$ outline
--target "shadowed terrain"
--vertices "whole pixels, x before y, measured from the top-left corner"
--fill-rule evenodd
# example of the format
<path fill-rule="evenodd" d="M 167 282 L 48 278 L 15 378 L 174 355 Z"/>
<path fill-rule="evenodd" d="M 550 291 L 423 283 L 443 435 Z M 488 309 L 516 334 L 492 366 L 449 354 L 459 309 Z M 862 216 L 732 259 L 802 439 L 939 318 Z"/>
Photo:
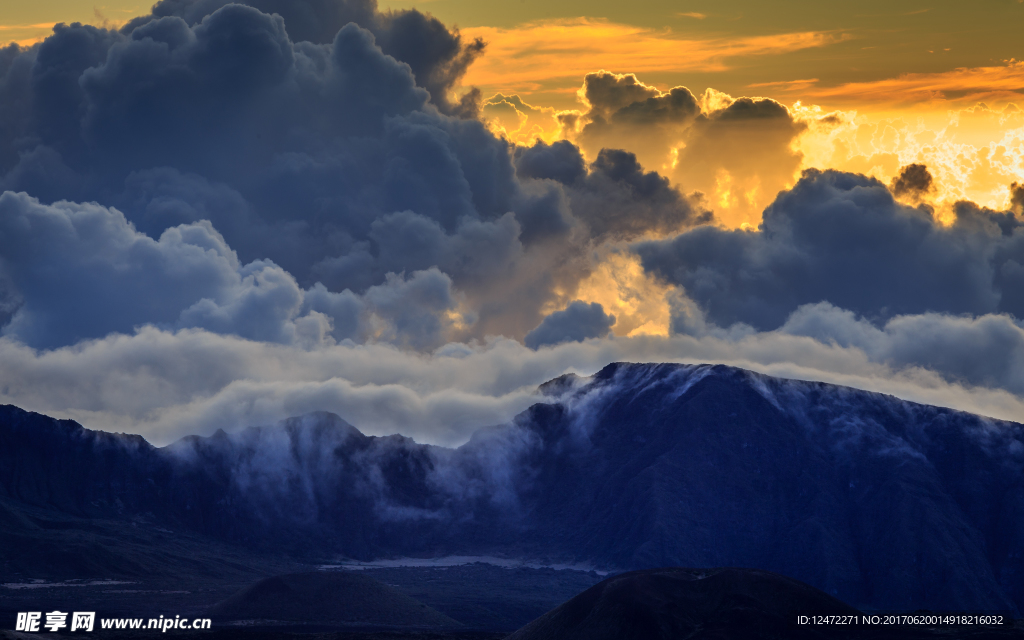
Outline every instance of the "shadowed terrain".
<path fill-rule="evenodd" d="M 607 579 L 573 598 L 509 636 L 507 640 L 697 640 L 744 638 L 763 640 L 781 640 L 917 638 L 988 638 L 993 640 L 1024 637 L 1024 630 L 1007 625 L 998 627 L 949 629 L 902 626 L 897 628 L 865 627 L 860 612 L 816 589 L 793 579 L 763 571 L 732 568 L 702 570 L 668 568 L 630 572 Z M 833 615 L 842 617 L 845 625 L 817 626 L 796 624 L 799 615 Z"/>
<path fill-rule="evenodd" d="M 798 614 L 858 615 L 857 611 L 840 601 L 797 581 L 767 572 L 737 569 L 690 570 L 685 569 L 657 569 L 630 572 L 610 578 L 580 594 L 511 635 L 508 640 L 670 640 L 681 638 L 747 637 L 754 632 L 758 637 L 801 638 L 822 638 L 816 631 L 797 628 L 795 621 Z"/>
<path fill-rule="evenodd" d="M 287 621 L 304 623 L 394 626 L 398 627 L 449 628 L 460 627 L 460 623 L 391 587 L 379 581 L 356 572 L 307 572 L 267 578 L 244 588 L 210 609 L 209 615 L 217 621 L 246 620 Z"/>
<path fill-rule="evenodd" d="M 506 425 L 482 429 L 457 450 L 421 444 L 400 436 L 370 437 L 331 413 L 310 414 L 273 426 L 185 439 L 160 449 L 140 437 L 101 432 L 5 406 L 0 414 L 0 568 L 7 575 L 67 579 L 138 575 L 153 568 L 172 573 L 188 563 L 186 548 L 210 540 L 257 556 L 309 563 L 408 556 L 485 555 L 622 571 L 667 566 L 754 568 L 790 576 L 862 610 L 1002 611 L 1017 616 L 1024 599 L 1024 426 L 828 384 L 784 380 L 723 366 L 612 364 L 588 379 L 567 375 L 541 387 L 539 402 Z"/>

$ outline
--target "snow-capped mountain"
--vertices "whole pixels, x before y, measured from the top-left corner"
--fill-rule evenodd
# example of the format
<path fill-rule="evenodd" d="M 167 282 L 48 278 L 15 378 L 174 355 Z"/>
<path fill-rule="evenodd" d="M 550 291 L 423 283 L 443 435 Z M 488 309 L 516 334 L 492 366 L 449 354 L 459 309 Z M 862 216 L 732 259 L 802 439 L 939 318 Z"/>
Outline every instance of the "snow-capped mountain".
<path fill-rule="evenodd" d="M 19 530 L 18 504 L 40 506 L 80 517 L 146 519 L 240 545 L 313 557 L 373 558 L 414 555 L 485 554 L 585 563 L 611 569 L 738 566 L 768 570 L 800 579 L 858 608 L 1022 611 L 1024 601 L 1024 426 L 834 385 L 778 379 L 720 365 L 612 364 L 588 379 L 567 374 L 540 387 L 545 398 L 508 424 L 482 429 L 457 450 L 420 444 L 402 436 L 369 437 L 335 415 L 317 412 L 272 426 L 186 439 L 159 449 L 139 437 L 94 431 L 8 406 L 0 409 L 0 489 L 11 512 L 0 518 L 12 554 L 30 534 Z"/>

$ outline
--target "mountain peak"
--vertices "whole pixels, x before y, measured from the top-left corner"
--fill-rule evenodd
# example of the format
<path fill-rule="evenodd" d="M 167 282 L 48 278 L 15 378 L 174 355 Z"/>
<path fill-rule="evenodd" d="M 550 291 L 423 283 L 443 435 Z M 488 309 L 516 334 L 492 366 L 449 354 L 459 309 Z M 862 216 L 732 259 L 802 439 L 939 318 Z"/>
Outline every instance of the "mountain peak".
<path fill-rule="evenodd" d="M 568 374 L 541 386 L 546 398 L 507 424 L 483 429 L 459 449 L 423 445 L 401 436 L 369 437 L 333 413 L 315 412 L 264 427 L 183 440 L 163 449 L 133 445 L 122 436 L 101 436 L 77 426 L 57 428 L 55 420 L 6 408 L 0 418 L 0 493 L 17 500 L 78 513 L 118 517 L 153 511 L 155 518 L 231 542 L 298 553 L 367 559 L 381 556 L 449 554 L 547 558 L 613 569 L 639 569 L 663 566 L 746 566 L 792 576 L 860 608 L 1018 611 L 1024 601 L 1024 427 L 845 387 L 776 378 L 722 365 L 616 363 L 587 378 Z"/>

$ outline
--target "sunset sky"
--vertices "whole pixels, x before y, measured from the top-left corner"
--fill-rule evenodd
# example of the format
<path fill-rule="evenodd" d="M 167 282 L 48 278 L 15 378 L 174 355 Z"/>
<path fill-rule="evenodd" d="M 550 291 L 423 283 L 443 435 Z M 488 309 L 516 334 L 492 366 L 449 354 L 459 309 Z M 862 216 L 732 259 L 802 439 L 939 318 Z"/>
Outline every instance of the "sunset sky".
<path fill-rule="evenodd" d="M 43 0 L 0 5 L 0 69 L 0 370 L 0 401 L 166 442 L 182 435 L 264 422 L 312 410 L 333 410 L 370 433 L 399 431 L 430 442 L 459 443 L 477 426 L 508 419 L 534 400 L 534 386 L 564 372 L 590 373 L 613 360 L 715 361 L 795 377 L 835 382 L 1024 421 L 1024 67 L 1022 2 L 540 2 L 253 0 L 232 7 L 222 0 L 165 0 L 158 4 Z"/>
<path fill-rule="evenodd" d="M 804 1 L 756 2 L 568 2 L 559 0 L 482 3 L 459 0 L 430 0 L 379 4 L 381 9 L 416 9 L 427 12 L 471 38 L 482 37 L 489 43 L 489 54 L 475 65 L 464 80 L 489 94 L 515 92 L 548 107 L 575 108 L 575 93 L 584 74 L 601 68 L 620 73 L 636 73 L 648 83 L 664 89 L 683 84 L 698 92 L 709 87 L 737 96 L 755 92 L 781 100 L 821 101 L 832 108 L 906 109 L 910 105 L 944 99 L 956 104 L 979 99 L 1011 101 L 1021 85 L 1021 73 L 1011 62 L 1020 57 L 1019 30 L 1024 17 L 1024 5 L 1016 0 L 984 0 L 977 2 L 891 2 L 825 3 Z M 0 10 L 0 24 L 6 40 L 29 44 L 45 37 L 56 22 L 119 25 L 149 10 L 148 3 L 128 2 L 89 3 L 75 0 L 4 3 Z"/>
<path fill-rule="evenodd" d="M 1024 4 L 1015 0 L 988 0 L 976 3 L 880 2 L 843 3 L 789 2 L 536 2 L 481 3 L 457 0 L 380 3 L 381 11 L 415 9 L 432 14 L 449 27 L 457 27 L 466 41 L 481 37 L 486 43 L 485 54 L 475 60 L 454 90 L 477 86 L 491 103 L 483 113 L 508 137 L 525 144 L 540 135 L 550 142 L 566 135 L 554 117 L 558 111 L 586 111 L 579 94 L 584 76 L 598 70 L 635 75 L 640 82 L 663 92 L 682 85 L 699 95 L 710 89 L 732 96 L 765 96 L 784 103 L 805 119 L 838 110 L 846 117 L 846 126 L 818 132 L 814 127 L 794 141 L 807 166 L 850 169 L 891 181 L 900 165 L 924 161 L 941 175 L 936 198 L 947 202 L 966 197 L 992 207 L 1008 206 L 1009 184 L 1024 177 L 999 151 L 1000 146 L 1012 154 L 1013 139 L 1003 140 L 1008 133 L 1024 125 L 1024 117 L 1015 106 L 1024 87 L 1024 55 L 1019 46 L 1019 30 L 1024 21 Z M 56 22 L 117 26 L 148 11 L 147 4 L 130 2 L 94 4 L 72 0 L 49 0 L 31 3 L 6 3 L 0 10 L 0 36 L 27 45 L 46 37 Z M 756 224 L 760 210 L 774 195 L 774 184 L 764 187 L 752 206 L 732 204 L 731 222 Z M 646 165 L 670 173 L 671 157 L 646 158 Z M 699 184 L 694 187 L 722 196 L 726 190 Z M 518 98 L 517 107 L 503 97 Z M 837 140 L 846 146 L 837 155 Z"/>

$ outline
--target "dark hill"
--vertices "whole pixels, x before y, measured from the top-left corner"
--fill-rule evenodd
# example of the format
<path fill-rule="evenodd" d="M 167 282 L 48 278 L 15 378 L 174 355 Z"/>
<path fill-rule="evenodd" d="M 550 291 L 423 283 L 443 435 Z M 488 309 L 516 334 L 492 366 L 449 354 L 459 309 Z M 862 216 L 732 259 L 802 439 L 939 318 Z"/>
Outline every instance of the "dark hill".
<path fill-rule="evenodd" d="M 804 583 L 765 571 L 735 568 L 703 569 L 666 568 L 635 571 L 612 577 L 590 588 L 513 633 L 506 640 L 902 640 L 1019 640 L 1024 637 L 1024 631 L 1010 623 L 993 625 L 869 624 L 862 613 Z M 797 623 L 800 616 L 839 616 L 843 624 L 817 625 Z"/>
<path fill-rule="evenodd" d="M 367 437 L 337 416 L 321 413 L 290 419 L 279 425 L 190 438 L 158 450 L 137 436 L 102 433 L 10 407 L 0 407 L 0 497 L 15 513 L 0 513 L 0 532 L 10 530 L 12 543 L 0 546 L 0 566 L 21 562 L 21 546 L 39 521 L 18 517 L 18 504 L 67 513 L 77 518 L 133 518 L 255 549 L 309 558 L 480 555 L 547 559 L 624 570 L 672 566 L 708 567 L 743 566 L 789 575 L 861 609 L 1006 611 L 1017 614 L 1024 601 L 1024 426 L 834 385 L 778 379 L 720 365 L 612 364 L 591 377 L 565 376 L 543 386 L 539 402 L 506 425 L 480 430 L 458 450 L 424 445 L 400 436 Z"/>
<path fill-rule="evenodd" d="M 321 571 L 285 575 L 266 578 L 246 587 L 213 607 L 209 613 L 214 620 L 266 620 L 321 624 L 399 627 L 452 628 L 462 626 L 457 621 L 379 581 L 352 571 L 325 572 Z"/>
<path fill-rule="evenodd" d="M 795 623 L 799 614 L 860 615 L 857 611 L 822 592 L 798 581 L 768 572 L 733 568 L 702 570 L 667 568 L 629 572 L 607 579 L 573 598 L 511 635 L 507 640 L 662 640 L 728 638 L 821 638 L 816 629 L 799 628 Z"/>

